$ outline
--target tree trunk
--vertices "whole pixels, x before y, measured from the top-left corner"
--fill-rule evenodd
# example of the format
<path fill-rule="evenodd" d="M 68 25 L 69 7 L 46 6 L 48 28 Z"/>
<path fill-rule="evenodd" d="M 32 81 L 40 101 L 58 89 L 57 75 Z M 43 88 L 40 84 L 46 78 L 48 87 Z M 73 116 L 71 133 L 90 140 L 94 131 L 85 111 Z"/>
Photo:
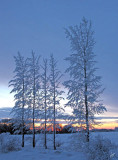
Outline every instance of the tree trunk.
<path fill-rule="evenodd" d="M 23 93 L 22 102 L 23 100 L 22 105 L 22 147 L 24 147 L 24 76 L 23 78 Z"/>
<path fill-rule="evenodd" d="M 34 72 L 34 78 L 33 91 L 33 97 L 34 95 L 33 100 L 33 147 L 35 147 L 35 126 L 34 122 L 35 116 L 35 93 L 36 95 L 35 90 L 35 69 Z"/>
<path fill-rule="evenodd" d="M 22 114 L 22 147 L 24 147 L 24 116 Z"/>
<path fill-rule="evenodd" d="M 55 139 L 55 101 L 54 103 L 54 122 L 53 127 L 54 139 L 54 150 L 56 150 Z"/>
<path fill-rule="evenodd" d="M 33 108 L 33 147 L 35 147 L 35 131 L 34 118 L 34 106 Z"/>
<path fill-rule="evenodd" d="M 56 150 L 55 139 L 55 82 L 54 84 L 54 122 L 53 127 L 54 139 L 54 150 Z"/>
<path fill-rule="evenodd" d="M 88 106 L 87 99 L 87 95 L 85 94 L 85 101 L 86 113 L 86 130 L 87 134 L 86 141 L 89 142 L 89 128 L 88 115 Z M 86 94 L 87 90 L 87 86 L 85 84 L 85 92 Z"/>
<path fill-rule="evenodd" d="M 89 142 L 89 120 L 88 117 L 89 117 L 88 113 L 89 115 L 88 110 L 88 106 L 87 93 L 87 85 L 86 78 L 87 80 L 86 69 L 86 60 L 84 60 L 84 71 L 85 85 L 85 94 L 84 92 L 85 96 L 85 102 L 86 116 L 86 135 L 87 133 L 86 137 L 86 141 Z M 85 53 L 84 51 L 84 55 L 85 57 Z"/>
<path fill-rule="evenodd" d="M 24 147 L 24 108 L 22 108 L 23 112 L 22 110 L 23 114 L 22 112 L 23 115 L 22 116 L 22 147 Z"/>
<path fill-rule="evenodd" d="M 23 129 L 22 140 L 22 147 L 24 147 L 24 127 Z"/>
<path fill-rule="evenodd" d="M 45 61 L 45 66 L 44 75 L 45 79 L 44 84 L 45 82 L 44 86 L 45 90 L 44 88 L 45 96 L 45 103 L 44 101 L 45 105 L 45 143 L 44 146 L 45 144 L 45 149 L 47 149 L 47 136 L 46 138 L 47 128 L 46 124 L 47 122 L 47 117 L 46 116 L 47 112 L 46 114 L 47 108 L 47 61 Z"/>
<path fill-rule="evenodd" d="M 47 120 L 46 113 L 46 86 L 45 88 L 45 149 L 47 149 L 47 142 L 46 131 L 47 129 L 46 124 Z"/>

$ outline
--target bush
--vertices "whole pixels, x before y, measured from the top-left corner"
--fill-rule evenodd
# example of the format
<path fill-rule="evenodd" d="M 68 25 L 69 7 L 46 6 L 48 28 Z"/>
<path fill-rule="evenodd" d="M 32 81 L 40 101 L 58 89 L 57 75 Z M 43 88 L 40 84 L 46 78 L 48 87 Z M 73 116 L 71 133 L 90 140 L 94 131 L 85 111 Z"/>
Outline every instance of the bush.
<path fill-rule="evenodd" d="M 12 136 L 8 133 L 4 133 L 0 134 L 0 148 L 1 152 L 6 153 L 12 151 L 16 151 L 21 149 L 20 141 L 16 136 Z"/>
<path fill-rule="evenodd" d="M 72 135 L 71 143 L 70 147 L 71 145 L 71 150 L 77 151 L 81 151 L 85 153 L 86 154 L 87 154 L 89 160 L 111 160 L 116 156 L 115 154 L 115 150 L 117 147 L 116 145 L 112 143 L 109 139 L 105 138 L 101 137 L 103 136 L 99 136 L 93 137 L 95 138 L 90 137 L 90 143 L 86 142 L 86 134 L 84 133 L 80 133 Z"/>
<path fill-rule="evenodd" d="M 96 137 L 94 138 L 96 139 L 93 139 L 89 142 L 88 147 L 88 156 L 90 160 L 111 160 L 114 156 L 113 157 L 114 153 L 113 151 L 114 151 L 116 147 L 109 139 L 105 138 L 101 137 L 103 136 L 98 136 Z"/>

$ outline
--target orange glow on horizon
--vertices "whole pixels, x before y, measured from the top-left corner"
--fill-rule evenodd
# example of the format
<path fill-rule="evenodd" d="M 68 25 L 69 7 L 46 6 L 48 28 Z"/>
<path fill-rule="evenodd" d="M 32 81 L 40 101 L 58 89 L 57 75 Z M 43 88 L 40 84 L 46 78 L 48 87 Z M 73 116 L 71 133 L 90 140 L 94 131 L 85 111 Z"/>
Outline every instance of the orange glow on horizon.
<path fill-rule="evenodd" d="M 115 127 L 118 127 L 118 123 L 114 122 L 106 122 L 108 123 L 104 123 L 100 125 L 95 125 L 95 128 L 98 129 L 115 129 Z"/>
<path fill-rule="evenodd" d="M 96 125 L 92 126 L 96 129 L 115 129 L 115 127 L 118 127 L 118 123 L 114 121 L 112 122 L 110 121 L 109 123 L 108 121 L 103 123 L 102 123 L 98 125 Z M 35 126 L 38 130 L 40 128 L 44 128 L 44 125 L 42 125 L 39 123 L 35 123 Z M 53 124 L 47 124 L 47 129 L 48 131 L 51 130 L 53 131 Z M 61 123 L 57 125 L 61 128 L 59 129 L 56 130 L 60 130 L 65 126 L 69 124 L 66 124 L 62 122 L 63 123 Z M 79 125 L 78 124 L 74 124 L 73 127 L 79 127 Z M 32 127 L 29 128 L 32 129 Z"/>
<path fill-rule="evenodd" d="M 100 119 L 96 120 L 96 122 L 100 122 L 102 124 L 97 125 L 93 125 L 93 128 L 98 129 L 116 129 L 114 128 L 118 127 L 118 119 L 103 119 L 99 120 Z M 63 120 L 58 120 L 57 119 L 56 124 L 57 122 L 56 127 L 59 132 L 60 129 L 61 131 L 63 127 L 67 125 L 69 125 L 69 120 L 68 123 Z M 41 121 L 40 120 L 36 122 L 35 125 L 36 130 L 40 129 L 44 129 L 44 121 L 45 120 Z M 47 130 L 53 131 L 53 124 L 50 120 L 48 121 L 47 122 Z M 2 122 L 2 120 L 0 124 L 2 125 L 5 124 L 9 125 L 10 124 L 9 121 L 7 122 L 8 121 Z M 77 128 L 81 126 L 77 124 L 73 124 L 72 126 L 74 127 L 78 127 Z M 32 124 L 30 124 L 30 129 L 32 129 Z M 84 125 L 83 125 L 84 127 L 86 126 Z M 43 121 L 43 125 L 42 123 Z"/>

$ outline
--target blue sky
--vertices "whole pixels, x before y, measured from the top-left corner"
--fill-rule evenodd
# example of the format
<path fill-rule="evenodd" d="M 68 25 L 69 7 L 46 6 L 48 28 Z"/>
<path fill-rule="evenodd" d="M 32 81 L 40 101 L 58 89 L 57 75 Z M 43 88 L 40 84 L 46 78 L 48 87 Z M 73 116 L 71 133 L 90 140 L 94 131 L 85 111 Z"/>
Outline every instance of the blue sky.
<path fill-rule="evenodd" d="M 95 32 L 95 38 L 96 44 L 94 50 L 96 55 L 97 55 L 96 59 L 98 62 L 96 66 L 100 68 L 98 74 L 103 77 L 102 81 L 103 85 L 106 89 L 102 98 L 104 103 L 108 106 L 108 115 L 115 116 L 118 114 L 118 100 L 117 96 L 118 88 L 118 1 L 116 0 L 111 1 L 111 0 L 61 0 L 14 0 L 11 1 L 7 0 L 1 0 L 0 3 L 0 103 L 0 107 L 8 107 L 13 106 L 13 95 L 9 94 L 10 90 L 8 87 L 8 82 L 13 76 L 13 71 L 15 66 L 13 56 L 17 54 L 19 50 L 25 57 L 30 56 L 32 48 L 38 55 L 39 53 L 43 57 L 49 57 L 50 53 L 53 53 L 58 60 L 59 69 L 64 72 L 63 68 L 66 68 L 67 66 L 63 59 L 71 53 L 69 41 L 65 38 L 64 28 L 73 25 L 79 25 L 80 22 L 83 16 L 92 21 L 93 25 L 93 29 Z"/>

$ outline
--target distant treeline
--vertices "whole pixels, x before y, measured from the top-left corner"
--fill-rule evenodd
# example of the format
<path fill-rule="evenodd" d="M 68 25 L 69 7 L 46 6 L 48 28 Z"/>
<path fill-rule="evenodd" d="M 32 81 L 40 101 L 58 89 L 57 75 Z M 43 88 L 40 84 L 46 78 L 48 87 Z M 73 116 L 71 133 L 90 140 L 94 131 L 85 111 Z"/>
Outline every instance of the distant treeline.
<path fill-rule="evenodd" d="M 19 129 L 20 127 L 19 125 L 18 128 L 14 128 L 14 122 L 13 124 L 12 119 L 2 119 L 0 122 L 0 134 L 3 133 L 9 132 L 11 134 L 22 134 L 21 130 Z M 76 131 L 76 129 L 70 125 L 66 125 L 63 127 L 61 127 L 61 124 L 58 124 L 58 127 L 56 127 L 56 131 L 57 135 L 59 132 L 60 134 L 63 133 L 73 133 L 71 132 L 75 133 Z M 24 129 L 24 133 L 27 134 L 32 134 L 32 128 L 29 126 L 25 125 Z M 44 128 L 42 127 L 37 127 L 35 131 L 35 133 L 44 133 Z M 54 130 L 51 129 L 47 130 L 47 133 L 53 133 L 53 131 Z"/>
<path fill-rule="evenodd" d="M 9 132 L 11 134 L 22 134 L 20 130 L 18 129 L 20 128 L 14 128 L 14 123 L 9 123 L 13 120 L 11 119 L 2 119 L 0 122 L 0 134 L 3 133 Z M 75 133 L 77 132 L 76 128 L 75 128 L 70 125 L 65 125 L 64 127 L 60 127 L 61 128 L 57 127 L 56 130 L 56 134 L 71 133 Z M 117 128 L 115 129 L 92 129 L 91 132 L 107 132 L 118 131 Z M 25 125 L 24 133 L 27 134 L 32 134 L 32 128 L 29 127 Z M 35 131 L 36 134 L 44 133 L 44 129 L 43 127 L 41 128 L 42 127 L 37 127 L 37 129 Z M 53 133 L 53 131 L 52 130 L 48 130 L 47 133 Z M 84 130 L 81 131 L 84 132 Z M 59 124 L 57 125 L 59 126 Z"/>

